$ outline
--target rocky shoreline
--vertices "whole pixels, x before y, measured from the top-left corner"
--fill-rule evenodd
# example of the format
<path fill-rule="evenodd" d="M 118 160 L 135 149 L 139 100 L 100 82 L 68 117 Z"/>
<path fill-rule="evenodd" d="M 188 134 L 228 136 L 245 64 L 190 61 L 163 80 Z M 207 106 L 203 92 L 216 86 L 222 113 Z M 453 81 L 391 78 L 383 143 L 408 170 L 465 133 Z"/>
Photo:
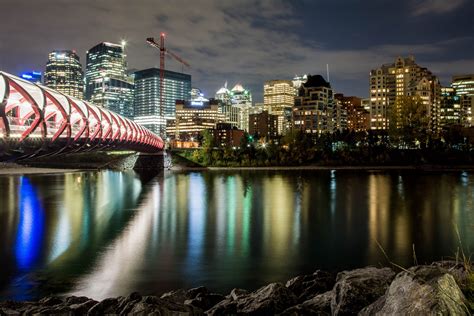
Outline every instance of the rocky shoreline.
<path fill-rule="evenodd" d="M 370 267 L 340 272 L 336 274 L 318 270 L 312 274 L 297 276 L 284 283 L 272 283 L 252 292 L 241 289 L 234 289 L 227 295 L 213 293 L 204 287 L 187 290 L 180 289 L 166 293 L 160 296 L 142 296 L 135 292 L 126 297 L 110 298 L 98 301 L 85 297 L 60 297 L 54 296 L 46 297 L 36 302 L 20 302 L 8 301 L 0 302 L 0 315 L 129 315 L 267 315 L 427 315 L 469 315 L 473 313 L 474 283 L 473 267 L 451 261 L 444 261 L 426 265 L 421 265 L 397 271 L 390 268 L 380 268 Z"/>

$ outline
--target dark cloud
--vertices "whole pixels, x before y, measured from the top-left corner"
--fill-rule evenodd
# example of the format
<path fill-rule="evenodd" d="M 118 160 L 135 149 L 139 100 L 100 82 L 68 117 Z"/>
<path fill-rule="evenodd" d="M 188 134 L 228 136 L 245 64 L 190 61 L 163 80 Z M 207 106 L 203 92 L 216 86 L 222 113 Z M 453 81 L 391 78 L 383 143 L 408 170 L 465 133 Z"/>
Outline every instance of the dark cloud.
<path fill-rule="evenodd" d="M 145 43 L 145 38 L 167 32 L 166 45 L 192 65 L 193 85 L 200 87 L 210 96 L 227 80 L 230 86 L 238 81 L 252 90 L 257 101 L 261 101 L 263 82 L 270 79 L 289 79 L 298 73 L 326 74 L 326 64 L 330 65 L 332 86 L 345 94 L 367 95 L 368 71 L 380 64 L 390 62 L 398 55 L 415 55 L 420 64 L 433 70 L 446 82 L 452 74 L 460 72 L 473 72 L 474 59 L 472 55 L 474 27 L 471 18 L 474 11 L 473 4 L 467 1 L 416 1 L 412 0 L 394 1 L 382 0 L 372 1 L 350 0 L 321 1 L 249 0 L 231 1 L 209 0 L 194 1 L 178 0 L 169 1 L 159 0 L 84 0 L 80 1 L 64 0 L 2 0 L 0 43 L 0 68 L 8 72 L 17 73 L 29 69 L 43 70 L 48 52 L 54 49 L 76 49 L 84 62 L 86 49 L 102 41 L 120 42 L 121 38 L 127 40 L 127 58 L 130 68 L 141 69 L 159 65 L 158 53 Z M 181 66 L 171 59 L 167 59 L 167 69 L 181 71 Z"/>

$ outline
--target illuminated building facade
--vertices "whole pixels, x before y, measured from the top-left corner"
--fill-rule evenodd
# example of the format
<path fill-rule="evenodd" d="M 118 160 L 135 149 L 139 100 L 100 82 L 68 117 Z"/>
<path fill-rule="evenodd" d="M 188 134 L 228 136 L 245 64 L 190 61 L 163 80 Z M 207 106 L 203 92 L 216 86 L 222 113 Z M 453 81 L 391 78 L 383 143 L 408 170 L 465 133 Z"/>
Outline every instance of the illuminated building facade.
<path fill-rule="evenodd" d="M 258 138 L 263 137 L 267 139 L 274 139 L 279 135 L 278 130 L 279 116 L 277 115 L 271 114 L 267 111 L 262 111 L 261 113 L 255 114 L 249 114 L 249 129 L 248 133 L 251 135 L 257 135 Z"/>
<path fill-rule="evenodd" d="M 442 87 L 441 90 L 440 118 L 440 124 L 441 128 L 446 128 L 453 125 L 461 125 L 462 114 L 461 107 L 460 96 L 456 94 L 456 89 L 449 87 Z"/>
<path fill-rule="evenodd" d="M 127 75 L 127 71 L 126 56 L 124 52 L 124 45 L 120 45 L 112 43 L 102 42 L 88 50 L 86 55 L 85 90 L 85 99 L 126 117 L 133 118 L 133 93 L 134 87 L 132 78 Z"/>
<path fill-rule="evenodd" d="M 40 72 L 32 71 L 30 72 L 25 72 L 21 74 L 20 75 L 21 78 L 25 80 L 33 83 L 40 84 L 42 83 L 42 73 Z"/>
<path fill-rule="evenodd" d="M 215 128 L 217 123 L 221 123 L 224 122 L 225 118 L 223 114 L 218 111 L 218 101 L 213 99 L 206 101 L 190 101 L 176 100 L 176 110 L 175 119 L 171 119 L 167 121 L 167 138 L 189 141 L 195 141 L 199 135 L 203 130 Z"/>
<path fill-rule="evenodd" d="M 218 90 L 215 95 L 215 99 L 219 101 L 219 112 L 225 116 L 225 122 L 231 124 L 232 126 L 239 127 L 239 121 L 240 109 L 236 107 L 232 106 L 230 90 L 227 89 L 227 81 L 225 85 Z"/>
<path fill-rule="evenodd" d="M 407 58 L 398 57 L 394 63 L 384 65 L 371 71 L 369 80 L 370 86 L 369 92 L 370 98 L 370 121 L 371 129 L 387 129 L 389 125 L 389 118 L 391 111 L 398 111 L 396 103 L 398 97 L 405 96 L 420 97 L 425 107 L 430 118 L 430 130 L 436 133 L 439 129 L 440 124 L 440 104 L 441 86 L 437 77 L 432 74 L 429 70 L 416 64 L 414 57 L 411 56 Z"/>
<path fill-rule="evenodd" d="M 249 112 L 252 105 L 252 96 L 250 91 L 246 89 L 240 84 L 236 84 L 230 92 L 231 102 L 232 106 L 239 109 L 239 114 L 238 127 L 243 130 L 248 132 L 249 128 Z"/>
<path fill-rule="evenodd" d="M 346 123 L 344 127 L 343 124 L 339 123 L 341 127 L 340 129 L 347 129 L 351 131 L 357 131 L 355 132 L 364 131 L 370 129 L 370 114 L 362 105 L 362 99 L 354 96 L 345 96 L 342 94 L 335 94 L 334 97 L 336 101 L 338 109 L 340 107 L 346 111 Z"/>
<path fill-rule="evenodd" d="M 163 98 L 164 104 L 160 106 L 160 70 L 157 68 L 151 68 L 135 72 L 134 115 L 134 121 L 144 126 L 158 134 L 163 134 L 166 130 L 166 121 L 175 119 L 176 100 L 190 101 L 191 97 L 191 75 L 165 70 Z"/>
<path fill-rule="evenodd" d="M 79 57 L 74 51 L 68 50 L 52 51 L 48 56 L 48 61 L 46 65 L 46 70 L 44 76 L 44 84 L 47 86 L 60 92 L 74 97 L 79 99 L 83 99 L 83 93 L 84 87 L 82 66 Z"/>
<path fill-rule="evenodd" d="M 263 96 L 265 109 L 271 114 L 278 116 L 278 134 L 281 135 L 291 128 L 291 119 L 292 107 L 294 106 L 295 90 L 293 82 L 289 80 L 272 80 L 270 81 L 266 81 L 264 85 L 264 91 Z"/>
<path fill-rule="evenodd" d="M 474 74 L 469 74 L 465 75 L 459 75 L 452 78 L 452 86 L 455 90 L 460 99 L 461 113 L 461 124 L 465 127 L 470 127 L 474 125 L 473 112 L 474 114 Z"/>
<path fill-rule="evenodd" d="M 307 133 L 315 134 L 330 133 L 334 132 L 335 127 L 334 120 L 334 114 L 335 106 L 333 96 L 333 91 L 329 82 L 326 81 L 322 76 L 318 75 L 313 76 L 309 75 L 306 83 L 302 84 L 295 99 L 295 104 L 293 110 L 293 128 L 301 130 Z"/>
<path fill-rule="evenodd" d="M 215 128 L 208 130 L 214 138 L 214 142 L 217 146 L 222 147 L 239 147 L 242 137 L 244 137 L 245 133 L 243 130 L 241 130 L 229 123 L 218 123 Z"/>

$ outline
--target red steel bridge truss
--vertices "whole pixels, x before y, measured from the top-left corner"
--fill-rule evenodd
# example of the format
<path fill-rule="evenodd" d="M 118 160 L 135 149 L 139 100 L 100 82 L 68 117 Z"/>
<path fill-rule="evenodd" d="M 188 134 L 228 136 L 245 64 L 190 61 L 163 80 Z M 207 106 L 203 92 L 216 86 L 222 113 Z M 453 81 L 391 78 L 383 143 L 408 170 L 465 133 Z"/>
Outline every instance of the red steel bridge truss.
<path fill-rule="evenodd" d="M 40 85 L 37 85 L 0 71 L 0 160 L 11 160 L 64 153 L 112 150 L 126 150 L 150 153 L 162 151 L 164 143 L 162 139 L 147 129 L 122 116 L 108 110 Z"/>

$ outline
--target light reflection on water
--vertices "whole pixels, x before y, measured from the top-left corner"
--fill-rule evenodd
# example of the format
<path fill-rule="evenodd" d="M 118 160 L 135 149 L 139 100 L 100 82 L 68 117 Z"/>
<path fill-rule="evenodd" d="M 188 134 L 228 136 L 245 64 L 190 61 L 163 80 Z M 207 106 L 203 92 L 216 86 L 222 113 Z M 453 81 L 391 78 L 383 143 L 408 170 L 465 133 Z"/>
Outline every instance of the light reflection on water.
<path fill-rule="evenodd" d="M 455 226 L 459 229 L 465 249 L 474 250 L 474 176 L 470 173 L 358 172 L 245 172 L 165 173 L 145 185 L 132 173 L 106 172 L 74 173 L 62 175 L 0 177 L 0 258 L 4 264 L 0 278 L 0 296 L 4 298 L 33 298 L 51 293 L 64 293 L 101 298 L 126 294 L 137 290 L 145 294 L 158 294 L 169 289 L 204 285 L 222 293 L 234 287 L 253 288 L 272 281 L 282 281 L 294 275 L 313 271 L 317 268 L 336 269 L 350 268 L 371 264 L 387 264 L 376 242 L 382 245 L 392 261 L 405 265 L 411 265 L 413 243 L 419 262 L 430 261 L 453 255 L 458 245 Z"/>

